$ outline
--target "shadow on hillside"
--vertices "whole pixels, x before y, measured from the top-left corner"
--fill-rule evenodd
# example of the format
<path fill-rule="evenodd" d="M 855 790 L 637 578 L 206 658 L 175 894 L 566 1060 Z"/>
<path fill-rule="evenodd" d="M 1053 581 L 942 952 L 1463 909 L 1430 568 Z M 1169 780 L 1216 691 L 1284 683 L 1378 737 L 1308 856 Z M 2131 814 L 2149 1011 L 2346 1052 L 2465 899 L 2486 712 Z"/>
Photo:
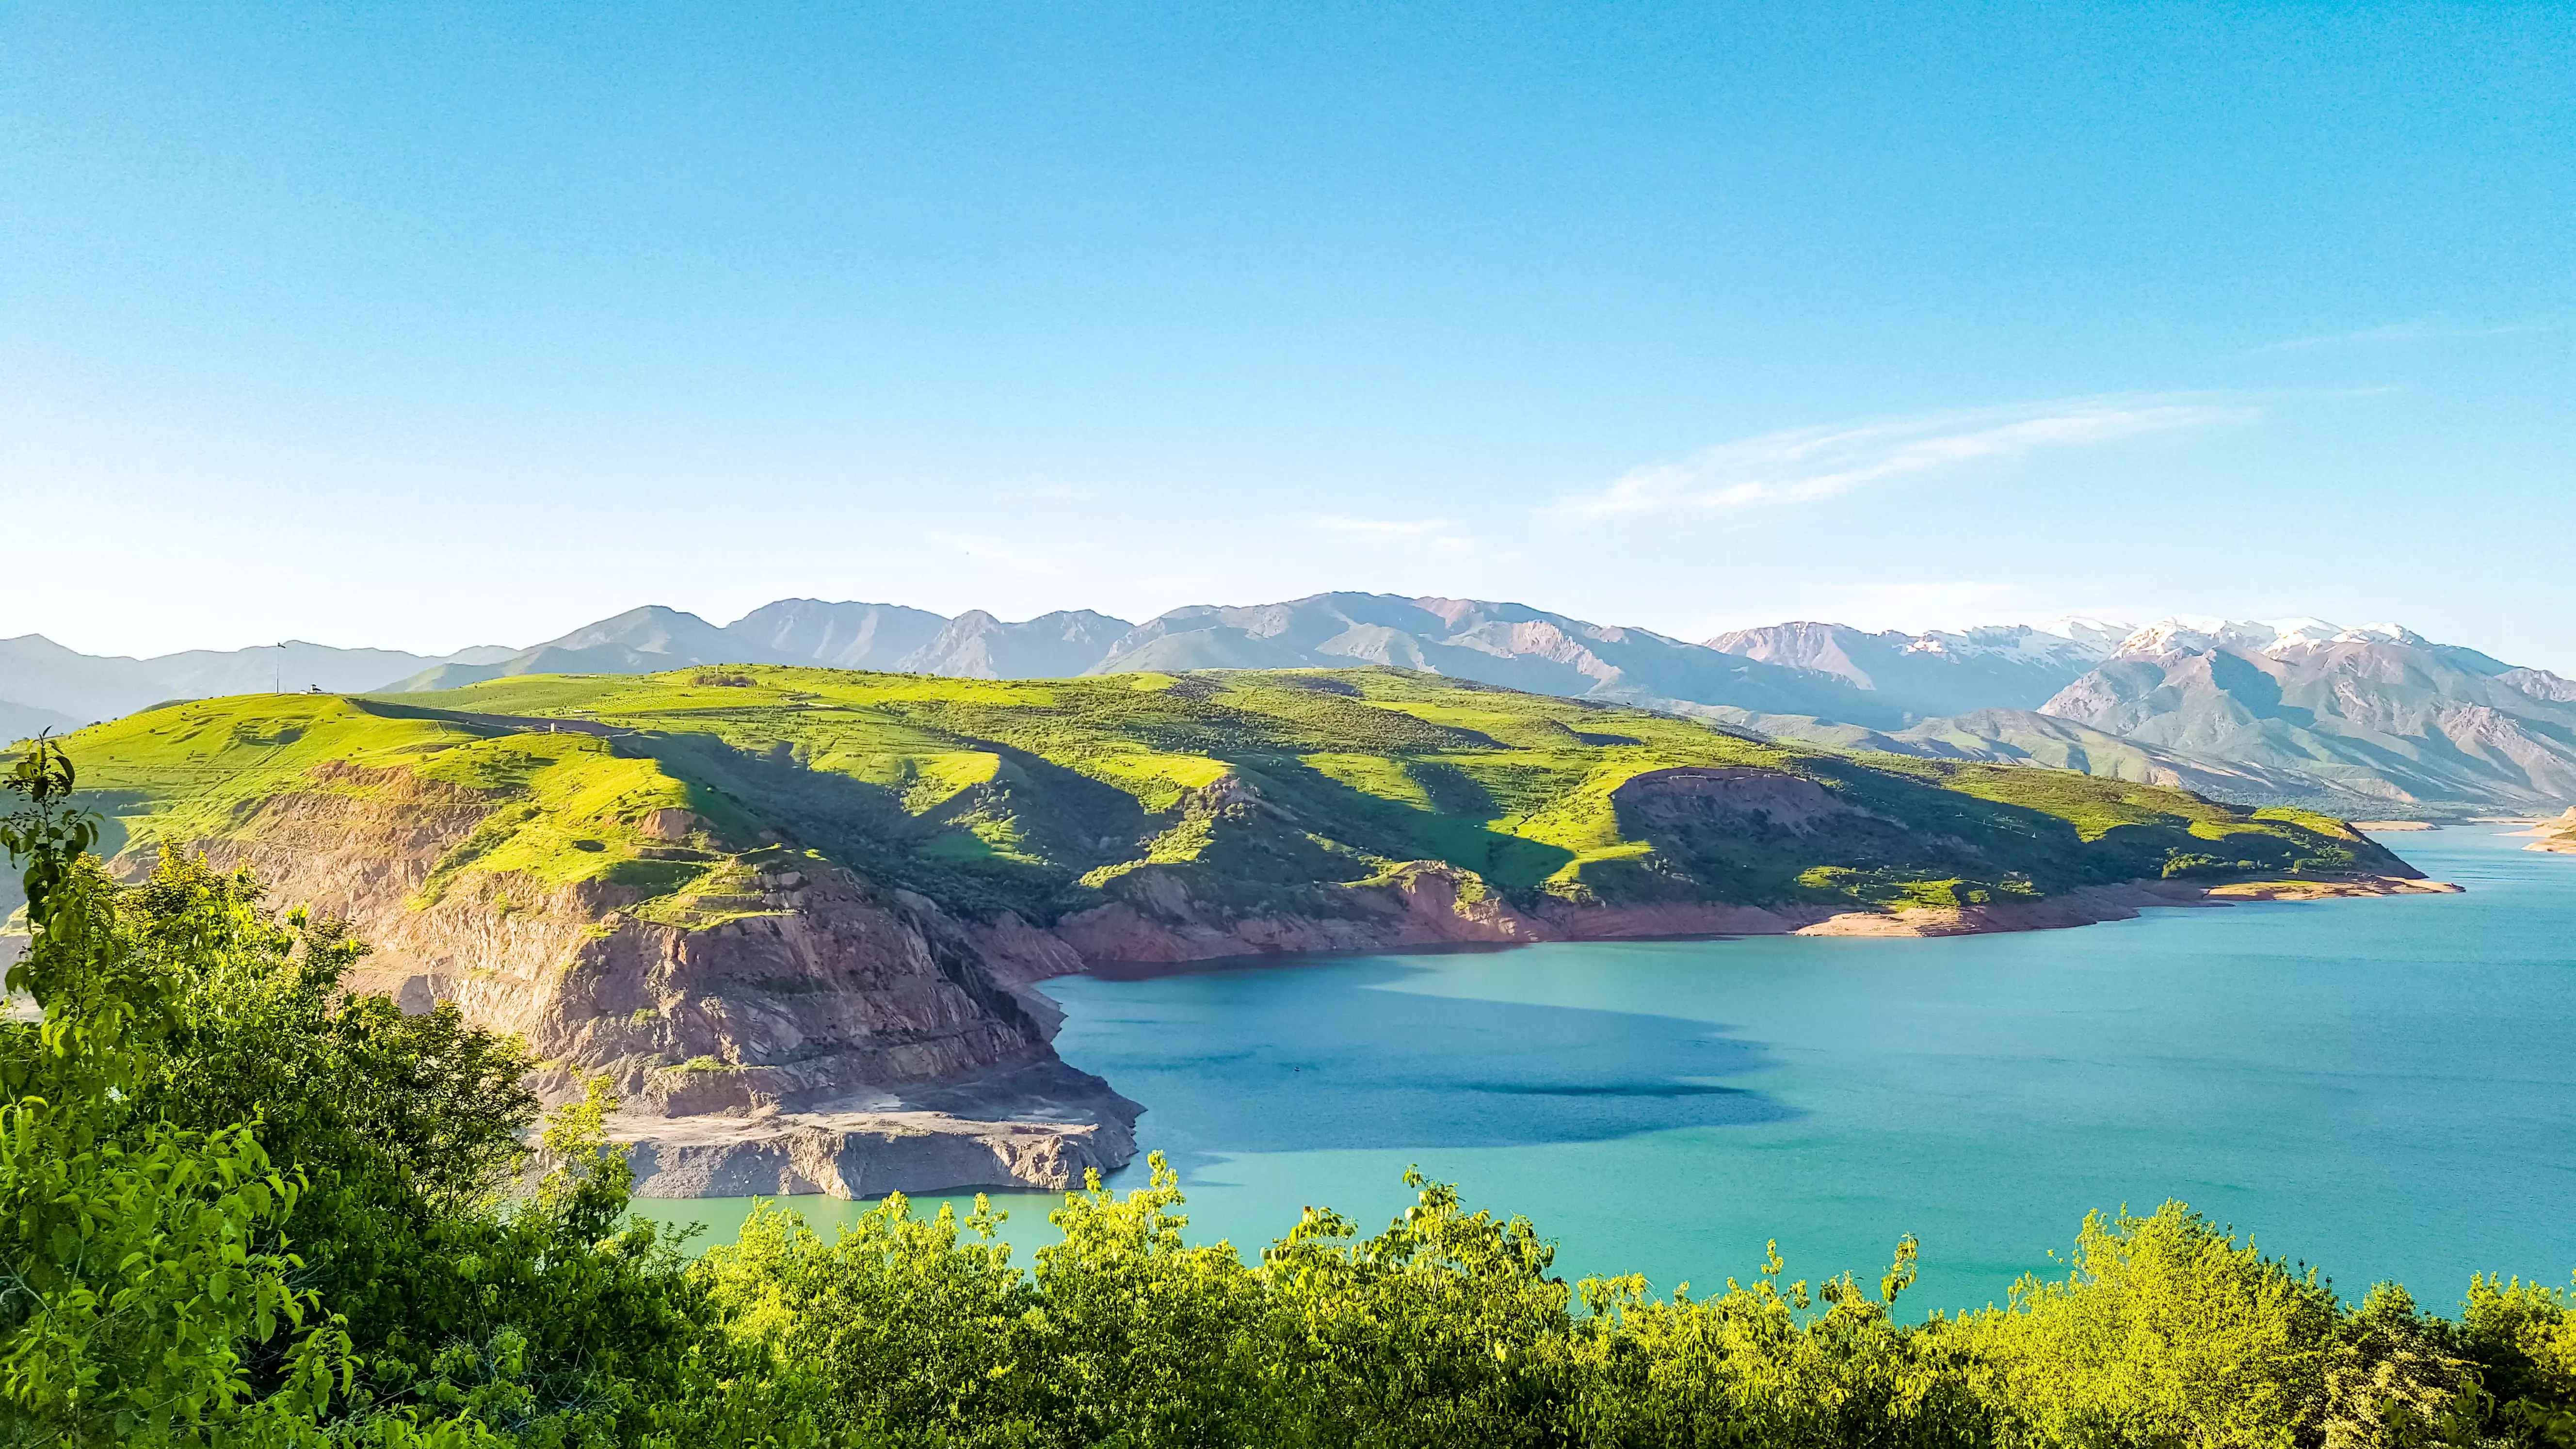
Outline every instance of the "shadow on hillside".
<path fill-rule="evenodd" d="M 2286 703 L 2280 680 L 2268 671 L 2228 651 L 2220 650 L 2207 655 L 2212 682 L 2236 703 L 2257 718 L 2281 720 L 2304 729 L 2313 729 L 2317 722 L 2314 710 Z"/>
<path fill-rule="evenodd" d="M 1131 978 L 1071 977 L 1046 986 L 1070 1013 L 1056 1044 L 1060 1056 L 1148 1108 L 1139 1133 L 1186 1173 L 1225 1154 L 1347 1149 L 1498 1147 L 1608 1140 L 1679 1127 L 1740 1125 L 1791 1118 L 1794 1109 L 1759 1092 L 1722 1083 L 1768 1064 L 1767 1049 L 1706 1023 L 1656 1015 L 1430 996 L 1393 988 L 1420 971 L 1379 957 Z"/>
<path fill-rule="evenodd" d="M 1457 767 L 1402 755 L 1390 758 L 1424 789 L 1438 814 L 1356 789 L 1291 756 L 1246 754 L 1231 761 L 1309 828 L 1348 845 L 1394 859 L 1436 858 L 1477 872 L 1495 885 L 1509 890 L 1535 886 L 1574 858 L 1571 850 L 1490 828 L 1484 822 L 1505 812 L 1487 788 Z"/>

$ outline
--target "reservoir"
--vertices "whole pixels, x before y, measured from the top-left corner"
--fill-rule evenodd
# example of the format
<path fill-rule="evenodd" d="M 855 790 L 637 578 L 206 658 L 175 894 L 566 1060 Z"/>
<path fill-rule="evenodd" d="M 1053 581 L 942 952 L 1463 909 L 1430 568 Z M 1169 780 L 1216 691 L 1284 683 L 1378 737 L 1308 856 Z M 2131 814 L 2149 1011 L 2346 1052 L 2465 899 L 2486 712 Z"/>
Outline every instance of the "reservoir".
<path fill-rule="evenodd" d="M 2151 910 L 2138 919 L 2065 930 L 1927 940 L 1830 938 L 1552 944 L 1498 951 L 1277 961 L 1047 982 L 1068 1013 L 1057 1050 L 1147 1107 L 1138 1137 L 1180 1169 L 1195 1239 L 1228 1239 L 1249 1253 L 1288 1230 L 1305 1204 L 1332 1205 L 1371 1233 L 1410 1201 L 1405 1168 L 1459 1184 L 1468 1206 L 1526 1216 L 1558 1244 L 1561 1273 L 1643 1272 L 1660 1289 L 1753 1277 L 1774 1237 L 1794 1277 L 1878 1276 L 1900 1234 L 1920 1239 L 1922 1272 L 1905 1314 L 1998 1301 L 2023 1271 L 2055 1272 L 2087 1210 L 2147 1212 L 2170 1197 L 2258 1237 L 2267 1253 L 2319 1264 L 2352 1300 L 2378 1278 L 2404 1281 L 2427 1307 L 2452 1312 L 2472 1270 L 2566 1282 L 2576 1263 L 2576 859 L 2529 852 L 2495 826 L 2383 837 L 2460 894 Z M 1043 1220 L 1055 1194 L 995 1194 L 1020 1257 L 1056 1236 Z M 703 1199 L 638 1205 L 729 1237 L 745 1204 Z M 791 1198 L 824 1231 L 853 1204 Z M 1110 1184 L 1141 1185 L 1143 1159 Z"/>

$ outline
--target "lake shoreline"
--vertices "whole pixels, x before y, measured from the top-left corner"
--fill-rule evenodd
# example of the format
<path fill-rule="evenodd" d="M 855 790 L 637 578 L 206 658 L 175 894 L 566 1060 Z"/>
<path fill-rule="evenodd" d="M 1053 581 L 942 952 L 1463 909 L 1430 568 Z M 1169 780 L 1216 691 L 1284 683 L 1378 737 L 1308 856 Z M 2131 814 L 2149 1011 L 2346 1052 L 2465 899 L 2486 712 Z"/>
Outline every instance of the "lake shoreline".
<path fill-rule="evenodd" d="M 2444 1295 L 2475 1271 L 2556 1271 L 2576 1248 L 2563 1223 L 2446 1191 L 2470 1165 L 2537 1140 L 2543 1195 L 2569 1191 L 2563 1025 L 2576 988 L 2563 954 L 2569 878 L 2496 829 L 2417 834 L 2412 864 L 2466 893 L 2406 881 L 2156 883 L 2130 897 L 2141 918 L 2106 932 L 1984 931 L 1933 950 L 1879 949 L 1867 937 L 1545 943 L 1543 952 L 1461 941 L 1394 953 L 1272 954 L 1066 975 L 1046 988 L 1065 1010 L 1060 1054 L 1150 1106 L 1136 1136 L 1181 1171 L 1193 1243 L 1267 1244 L 1316 1202 L 1368 1223 L 1403 1212 L 1405 1167 L 1460 1185 L 1472 1205 L 1528 1215 L 1559 1244 L 1567 1275 L 1638 1271 L 1664 1287 L 1747 1271 L 1772 1237 L 1805 1275 L 1874 1267 L 1903 1232 L 1925 1243 L 1922 1302 L 1964 1308 L 1999 1299 L 2088 1211 L 2178 1197 L 2295 1254 Z M 992 1186 L 1018 1260 L 1059 1239 L 1046 1217 L 1060 1196 Z M 2414 904 L 2384 911 L 2215 911 L 2286 886 L 2308 896 L 2407 893 Z M 729 1240 L 750 1203 L 711 1197 L 652 1205 L 664 1220 L 705 1220 Z M 809 1196 L 789 1201 L 826 1235 L 870 1204 Z M 972 1198 L 921 1192 L 916 1211 Z M 1107 1185 L 1140 1186 L 1141 1159 Z"/>
<path fill-rule="evenodd" d="M 1778 936 L 1929 938 L 2065 929 L 2135 918 L 2142 910 L 2159 907 L 2204 908 L 2250 903 L 2458 893 L 2457 884 L 2416 877 L 2372 874 L 2337 877 L 2255 879 L 2208 885 L 2154 879 L 2083 888 L 2043 899 L 1875 911 L 1830 911 L 1811 907 L 1675 903 L 1633 906 L 1559 906 L 1523 913 L 1497 901 L 1473 919 L 1441 911 L 1412 911 L 1400 920 L 1381 923 L 1331 922 L 1297 916 L 1245 922 L 1246 931 L 1189 936 L 1166 932 L 1142 940 L 1152 950 L 1127 955 L 1078 950 L 1080 967 L 1058 959 L 1053 970 L 1032 971 L 1032 980 L 1080 973 L 1124 980 L 1204 967 L 1220 969 L 1261 961 L 1315 960 L 1374 954 L 1496 950 L 1536 944 L 1714 940 Z"/>
<path fill-rule="evenodd" d="M 1059 1082 L 1039 1095 L 1051 1106 L 1049 1120 L 1031 1120 L 1003 1092 L 922 1092 L 916 1102 L 873 1104 L 867 1112 L 796 1112 L 740 1117 L 718 1113 L 653 1119 L 625 1113 L 611 1121 L 611 1136 L 638 1157 L 637 1195 L 657 1199 L 731 1198 L 745 1193 L 815 1191 L 861 1201 L 886 1191 L 1065 1190 L 1091 1165 L 1115 1173 L 1136 1157 L 1135 1118 L 1152 1105 L 1125 1098 L 1113 1082 L 1088 1095 Z M 1078 975 L 1130 981 L 1261 964 L 1289 968 L 1371 955 L 1496 951 L 1528 945 L 1711 941 L 1763 937 L 1919 939 L 2054 930 L 2128 919 L 2156 907 L 2211 908 L 2244 903 L 2458 892 L 2456 884 L 2373 874 L 2331 879 L 2254 880 L 2205 885 L 2155 880 L 2088 888 L 2041 900 L 1879 912 L 1842 912 L 1733 906 L 1592 908 L 1579 914 L 1521 917 L 1539 927 L 1509 939 L 1355 942 L 1333 950 L 1268 949 L 1159 960 L 1073 963 L 1070 951 L 1015 952 L 1027 973 L 1023 992 L 1037 980 Z"/>
<path fill-rule="evenodd" d="M 2455 1193 L 2463 1168 L 2520 1141 L 2539 1159 L 2537 1198 L 2560 1201 L 2575 1179 L 2562 1033 L 2576 989 L 2564 949 L 2570 878 L 2491 830 L 2415 834 L 2408 863 L 2466 891 L 2364 881 L 2158 883 L 2127 898 L 2141 917 L 2102 931 L 1987 930 L 1923 951 L 1790 933 L 1712 943 L 1566 942 L 1539 951 L 1390 953 L 1376 959 L 1240 958 L 1126 983 L 1106 971 L 1049 985 L 1069 1013 L 1058 1050 L 1150 1107 L 1137 1135 L 1181 1170 L 1194 1240 L 1265 1244 L 1313 1203 L 1367 1223 L 1404 1209 L 1403 1168 L 1460 1185 L 1472 1205 L 1527 1215 L 1558 1241 L 1567 1273 L 1641 1271 L 1662 1288 L 1745 1272 L 1773 1236 L 1802 1274 L 1871 1268 L 1903 1232 L 1924 1243 L 1922 1301 L 1957 1308 L 1997 1299 L 2087 1212 L 2180 1198 L 2294 1256 L 2348 1264 L 2354 1287 L 2390 1277 L 2430 1296 L 2455 1294 L 2470 1271 L 2562 1271 L 2576 1245 L 2563 1220 Z M 2405 894 L 2385 910 L 2221 910 L 2287 885 L 2304 895 Z"/>

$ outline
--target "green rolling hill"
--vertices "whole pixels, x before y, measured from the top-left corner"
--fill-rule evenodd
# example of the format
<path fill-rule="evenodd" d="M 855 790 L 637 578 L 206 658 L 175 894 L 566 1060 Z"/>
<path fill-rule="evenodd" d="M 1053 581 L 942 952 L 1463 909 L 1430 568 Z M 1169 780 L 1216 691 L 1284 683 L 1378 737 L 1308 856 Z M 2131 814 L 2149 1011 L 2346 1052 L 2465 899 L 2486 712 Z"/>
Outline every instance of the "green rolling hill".
<path fill-rule="evenodd" d="M 1543 913 L 1693 901 L 1828 911 L 2029 900 L 2136 878 L 2412 874 L 2390 854 L 2323 815 L 2222 806 L 2176 789 L 2023 766 L 1861 754 L 1763 740 L 1697 721 L 1382 668 L 1001 681 L 731 665 L 651 676 L 513 677 L 451 691 L 393 696 L 255 695 L 171 705 L 78 732 L 68 740 L 89 799 L 115 820 L 117 844 L 255 842 L 301 797 L 389 800 L 472 817 L 413 891 L 421 907 L 474 876 L 529 895 L 578 881 L 611 885 L 642 918 L 699 926 L 764 909 L 749 880 L 789 856 L 818 856 L 973 920 L 1060 921 L 1115 902 L 1145 913 L 1326 918 L 1355 911 L 1357 894 L 1435 869 L 1460 893 Z"/>

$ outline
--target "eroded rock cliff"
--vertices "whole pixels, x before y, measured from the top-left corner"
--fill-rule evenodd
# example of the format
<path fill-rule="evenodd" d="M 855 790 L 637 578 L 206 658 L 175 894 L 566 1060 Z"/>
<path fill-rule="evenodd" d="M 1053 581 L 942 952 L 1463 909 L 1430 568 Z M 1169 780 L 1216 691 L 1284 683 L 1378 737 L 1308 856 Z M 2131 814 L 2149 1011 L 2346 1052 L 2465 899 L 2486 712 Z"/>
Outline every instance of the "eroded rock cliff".
<path fill-rule="evenodd" d="M 276 897 L 347 917 L 376 950 L 350 984 L 417 1008 L 452 999 L 477 1023 L 521 1034 L 545 1063 L 538 1085 L 551 1100 L 578 1095 L 581 1078 L 606 1073 L 623 1100 L 611 1136 L 632 1144 L 643 1195 L 824 1191 L 845 1195 L 977 1186 L 1079 1186 L 1087 1169 L 1115 1169 L 1133 1156 L 1136 1105 L 1057 1060 L 1048 1044 L 1059 1015 L 1029 984 L 1081 965 L 1065 947 L 1024 928 L 970 930 L 919 895 L 876 887 L 839 866 L 774 847 L 742 856 L 749 873 L 733 897 L 697 897 L 687 919 L 650 919 L 633 911 L 643 891 L 596 878 L 547 888 L 507 873 L 465 874 L 430 896 L 431 876 L 496 807 L 477 792 L 384 770 L 359 794 L 291 789 L 263 800 L 222 837 L 188 843 L 222 866 L 250 865 Z M 696 818 L 671 810 L 649 824 L 676 849 L 714 845 Z M 326 773 L 313 784 L 351 783 Z"/>

